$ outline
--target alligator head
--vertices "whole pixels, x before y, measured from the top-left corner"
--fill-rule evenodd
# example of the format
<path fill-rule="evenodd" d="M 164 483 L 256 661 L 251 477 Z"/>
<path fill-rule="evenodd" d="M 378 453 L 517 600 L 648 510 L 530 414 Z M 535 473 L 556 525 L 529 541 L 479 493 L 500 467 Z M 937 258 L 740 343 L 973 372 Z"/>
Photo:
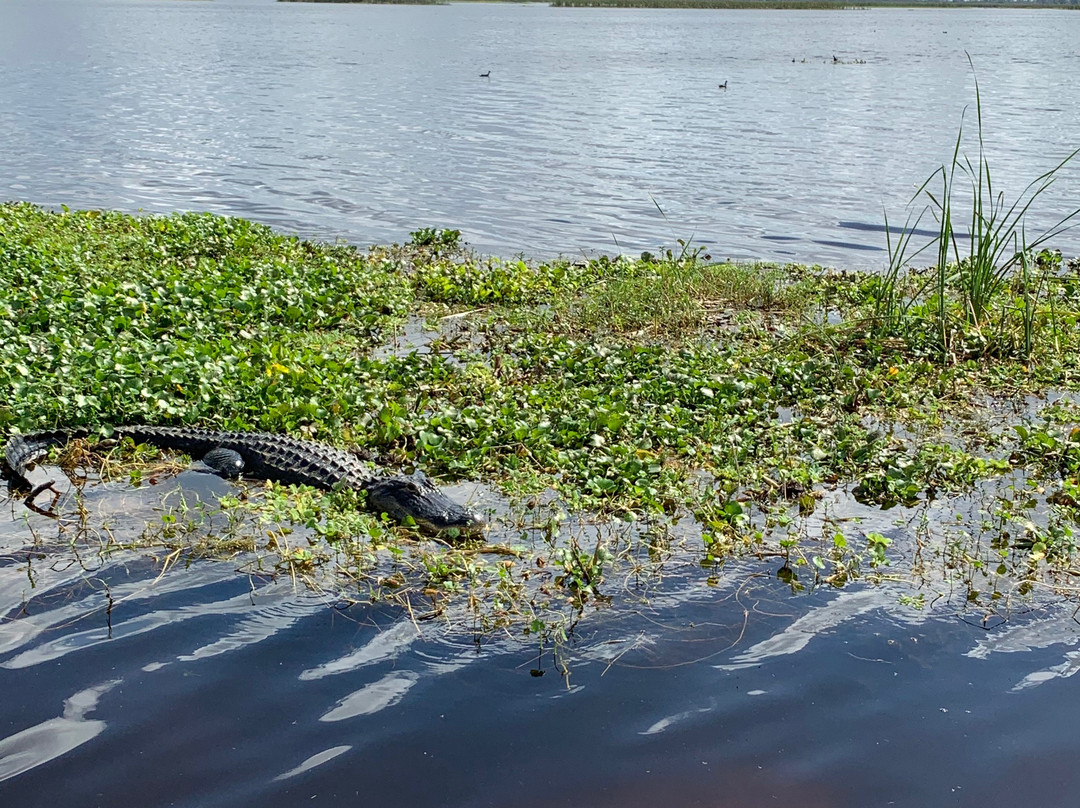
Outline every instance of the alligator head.
<path fill-rule="evenodd" d="M 365 486 L 368 508 L 377 513 L 384 513 L 393 519 L 404 524 L 414 524 L 426 533 L 439 534 L 477 535 L 486 528 L 486 520 L 479 514 L 453 501 L 427 479 L 423 473 L 417 472 L 411 476 L 396 476 L 376 478 Z"/>

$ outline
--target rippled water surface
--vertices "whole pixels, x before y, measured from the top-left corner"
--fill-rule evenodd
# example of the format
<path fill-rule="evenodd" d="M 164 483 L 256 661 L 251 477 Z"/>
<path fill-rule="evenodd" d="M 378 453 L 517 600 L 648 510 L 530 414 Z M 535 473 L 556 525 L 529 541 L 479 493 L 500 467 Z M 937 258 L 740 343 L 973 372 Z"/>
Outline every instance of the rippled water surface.
<path fill-rule="evenodd" d="M 461 227 L 470 243 L 499 254 L 651 249 L 693 237 L 721 254 L 875 267 L 884 263 L 883 207 L 896 223 L 916 186 L 950 154 L 963 108 L 975 100 L 969 53 L 982 83 L 989 152 L 998 183 L 1010 196 L 1080 144 L 1079 15 L 1071 12 L 899 10 L 816 12 L 597 10 L 487 4 L 414 7 L 319 5 L 246 0 L 180 3 L 157 0 L 5 0 L 0 9 L 0 195 L 45 203 L 153 210 L 206 209 L 251 217 L 306 234 L 365 243 L 401 240 L 419 226 Z M 1066 172 L 1036 219 L 1047 225 L 1077 204 L 1079 164 Z M 1067 252 L 1080 252 L 1080 236 L 1058 241 Z"/>
<path fill-rule="evenodd" d="M 5 500 L 0 532 L 0 795 L 3 805 L 292 806 L 300 804 L 446 806 L 758 806 L 775 802 L 799 806 L 1074 805 L 1080 712 L 1072 677 L 1080 668 L 1080 628 L 1068 603 L 1007 597 L 995 611 L 966 608 L 967 589 L 933 573 L 918 586 L 902 580 L 794 593 L 776 575 L 777 559 L 751 560 L 708 570 L 678 553 L 643 577 L 613 566 L 602 589 L 611 605 L 587 610 L 555 654 L 514 631 L 476 637 L 461 602 L 436 616 L 387 604 L 351 605 L 260 564 L 252 552 L 217 562 L 185 560 L 162 549 L 100 551 L 110 540 L 132 538 L 184 501 L 192 514 L 230 488 L 224 481 L 189 471 L 137 488 L 115 482 L 64 493 L 59 521 L 28 512 L 18 500 Z M 972 502 L 946 500 L 922 511 L 876 512 L 836 491 L 822 504 L 896 537 L 898 572 L 912 561 L 912 524 L 942 525 Z M 515 528 L 496 522 L 492 541 L 514 541 Z"/>
<path fill-rule="evenodd" d="M 188 561 L 163 550 L 118 550 L 108 542 L 136 536 L 181 501 L 213 503 L 227 483 L 188 471 L 140 488 L 114 482 L 64 494 L 59 521 L 34 514 L 0 490 L 0 806 L 64 806 L 610 806 L 1073 806 L 1078 785 L 1080 628 L 1069 603 L 1008 596 L 988 621 L 949 576 L 792 593 L 773 557 L 702 570 L 694 557 L 675 557 L 646 581 L 621 568 L 602 585 L 611 606 L 587 611 L 556 655 L 515 631 L 474 638 L 467 614 L 416 615 L 389 603 L 351 606 L 262 567 L 250 552 L 226 561 Z M 423 225 L 461 227 L 472 243 L 499 253 L 651 248 L 691 235 L 732 255 L 880 266 L 882 204 L 895 211 L 951 148 L 961 110 L 974 93 L 965 50 L 979 67 L 996 179 L 1016 188 L 1080 143 L 1079 13 L 906 10 L 821 13 L 594 11 L 480 4 L 409 8 L 239 2 L 7 0 L 0 4 L 0 194 L 52 205 L 211 210 L 248 216 L 306 234 L 364 242 L 398 240 Z M 938 529 L 980 505 L 944 500 L 924 513 L 862 509 L 840 492 L 836 510 L 892 537 L 898 569 L 915 565 L 913 533 L 920 523 Z M 1050 216 L 1077 202 L 1075 166 L 1048 196 Z M 497 523 L 492 541 L 514 539 L 514 527 Z"/>

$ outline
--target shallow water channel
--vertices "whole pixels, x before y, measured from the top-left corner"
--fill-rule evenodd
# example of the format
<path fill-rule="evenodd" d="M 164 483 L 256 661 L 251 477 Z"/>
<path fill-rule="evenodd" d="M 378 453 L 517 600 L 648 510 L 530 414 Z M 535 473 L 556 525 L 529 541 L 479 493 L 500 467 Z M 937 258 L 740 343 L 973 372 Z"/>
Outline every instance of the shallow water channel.
<path fill-rule="evenodd" d="M 5 805 L 259 806 L 397 804 L 414 806 L 605 805 L 755 806 L 775 801 L 805 806 L 1072 804 L 1080 713 L 1070 676 L 1080 668 L 1080 628 L 1071 605 L 1052 599 L 1007 598 L 994 610 L 968 607 L 968 589 L 938 576 L 797 591 L 777 577 L 778 558 L 751 559 L 705 570 L 694 553 L 658 553 L 646 576 L 613 566 L 602 588 L 610 605 L 587 608 L 558 647 L 505 631 L 477 637 L 463 611 L 426 619 L 389 603 L 353 605 L 283 574 L 274 576 L 249 553 L 224 561 L 186 560 L 162 550 L 100 551 L 112 540 L 135 536 L 184 503 L 205 502 L 213 529 L 216 497 L 231 487 L 219 479 L 188 471 L 136 488 L 124 483 L 90 484 L 61 498 L 59 520 L 32 514 L 16 499 L 6 499 L 0 533 L 0 718 L 0 797 Z M 945 524 L 948 514 L 973 507 L 970 497 L 943 502 L 921 512 L 900 509 L 883 514 L 835 492 L 821 505 L 895 537 L 898 565 L 912 560 L 914 522 Z M 513 536 L 514 528 L 497 520 L 491 540 Z"/>

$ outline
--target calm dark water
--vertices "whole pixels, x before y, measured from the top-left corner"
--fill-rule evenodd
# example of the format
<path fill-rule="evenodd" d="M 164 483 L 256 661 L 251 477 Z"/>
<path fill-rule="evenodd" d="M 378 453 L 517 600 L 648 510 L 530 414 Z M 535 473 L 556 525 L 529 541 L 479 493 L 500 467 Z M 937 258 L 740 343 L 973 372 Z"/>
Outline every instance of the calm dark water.
<path fill-rule="evenodd" d="M 691 237 L 724 255 L 874 267 L 884 264 L 883 208 L 898 223 L 915 188 L 950 155 L 963 109 L 975 101 L 969 53 L 982 83 L 988 146 L 999 187 L 1011 197 L 1080 143 L 1080 15 L 1071 12 L 898 10 L 807 12 L 596 10 L 482 4 L 408 8 L 275 3 L 268 0 L 5 0 L 0 10 L 0 195 L 43 203 L 164 211 L 196 209 L 243 215 L 308 235 L 364 243 L 404 240 L 418 226 L 460 227 L 472 244 L 499 254 L 656 249 Z M 1079 163 L 1066 173 L 1032 223 L 1050 224 L 1077 203 Z M 1080 252 L 1080 235 L 1057 242 L 1069 254 Z"/>
<path fill-rule="evenodd" d="M 913 589 L 901 584 L 793 593 L 774 576 L 776 563 L 752 561 L 705 573 L 690 559 L 673 557 L 661 582 L 638 588 L 631 576 L 609 575 L 610 607 L 587 612 L 556 657 L 518 636 L 497 633 L 476 642 L 461 614 L 415 623 L 393 605 L 347 607 L 288 578 L 259 575 L 250 557 L 176 564 L 161 572 L 165 551 L 94 552 L 104 535 L 134 536 L 183 494 L 191 507 L 227 489 L 223 481 L 189 472 L 137 490 L 118 483 L 86 487 L 84 523 L 68 498 L 61 523 L 27 513 L 18 502 L 6 501 L 0 543 L 0 804 L 24 806 L 294 806 L 300 804 L 446 806 L 756 806 L 775 803 L 814 807 L 1075 805 L 1080 712 L 1072 675 L 1080 669 L 1080 629 L 1070 605 L 1033 607 L 1021 599 L 988 622 L 964 607 L 965 591 L 930 580 L 923 609 L 904 604 Z M 851 511 L 903 542 L 897 516 Z M 945 502 L 928 517 L 944 521 L 957 504 Z M 495 526 L 497 541 L 514 536 L 513 528 Z"/>

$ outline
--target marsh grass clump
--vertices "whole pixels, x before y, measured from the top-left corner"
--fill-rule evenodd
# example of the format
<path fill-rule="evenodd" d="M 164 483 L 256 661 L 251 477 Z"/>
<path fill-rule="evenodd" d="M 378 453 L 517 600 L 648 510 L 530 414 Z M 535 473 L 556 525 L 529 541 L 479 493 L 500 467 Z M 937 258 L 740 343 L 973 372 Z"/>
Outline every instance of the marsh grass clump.
<path fill-rule="evenodd" d="M 564 259 L 540 263 L 484 257 L 466 251 L 452 254 L 437 253 L 434 260 L 417 265 L 414 278 L 419 292 L 428 300 L 441 303 L 477 306 L 536 304 L 548 302 L 555 298 L 584 288 L 621 271 L 620 260 L 602 257 L 593 261 L 572 261 Z"/>
<path fill-rule="evenodd" d="M 870 330 L 876 337 L 899 336 L 917 349 L 934 351 L 942 362 L 993 354 L 1031 360 L 1043 345 L 1050 355 L 1059 351 L 1061 330 L 1075 327 L 1075 321 L 1057 316 L 1070 308 L 1068 299 L 1076 294 L 1076 280 L 1061 272 L 1061 256 L 1044 245 L 1076 224 L 1080 208 L 1065 213 L 1054 225 L 1031 237 L 1026 230 L 1026 215 L 1080 151 L 1076 150 L 1034 180 L 1011 202 L 995 185 L 985 146 L 981 97 L 976 77 L 977 157 L 973 160 L 963 150 L 964 128 L 961 122 L 951 159 L 927 179 L 912 199 L 927 198 L 929 206 L 895 233 L 886 226 L 890 263 L 875 285 Z M 939 233 L 916 251 L 910 248 L 914 231 L 929 210 L 939 224 Z M 911 260 L 925 252 L 934 256 L 932 271 L 916 276 L 906 269 Z"/>
<path fill-rule="evenodd" d="M 680 254 L 669 250 L 661 258 L 646 253 L 637 261 L 625 260 L 623 271 L 601 280 L 583 294 L 557 301 L 552 307 L 555 326 L 577 333 L 632 334 L 644 339 L 678 343 L 684 340 L 699 338 L 715 330 L 735 327 L 739 318 L 749 315 L 782 311 L 789 315 L 801 309 L 799 284 L 779 266 L 759 263 L 714 263 L 700 250 L 689 251 L 684 247 Z"/>

